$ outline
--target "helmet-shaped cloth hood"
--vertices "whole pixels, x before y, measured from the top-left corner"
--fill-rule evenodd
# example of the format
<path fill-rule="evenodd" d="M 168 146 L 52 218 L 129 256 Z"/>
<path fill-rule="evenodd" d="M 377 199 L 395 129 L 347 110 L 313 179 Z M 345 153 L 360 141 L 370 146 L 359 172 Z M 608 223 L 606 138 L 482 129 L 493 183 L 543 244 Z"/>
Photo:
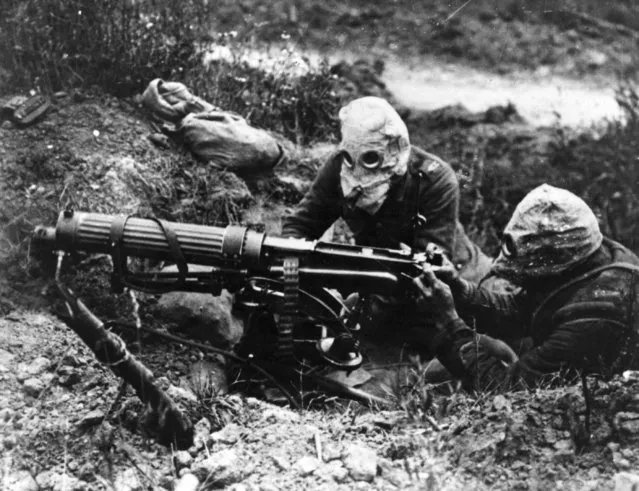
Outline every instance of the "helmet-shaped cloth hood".
<path fill-rule="evenodd" d="M 342 138 L 338 150 L 347 152 L 356 166 L 362 155 L 371 150 L 379 152 L 383 157 L 380 167 L 385 169 L 394 168 L 395 174 L 402 175 L 406 172 L 410 151 L 410 145 L 407 127 L 395 109 L 385 100 L 378 97 L 369 96 L 357 99 L 344 106 L 339 112 Z"/>
<path fill-rule="evenodd" d="M 532 278 L 549 276 L 559 274 L 581 263 L 600 247 L 603 239 L 596 216 L 587 204 L 581 198 L 566 190 L 544 184 L 529 192 L 517 206 L 509 222 L 504 230 L 502 249 L 493 266 L 493 274 L 513 278 Z"/>

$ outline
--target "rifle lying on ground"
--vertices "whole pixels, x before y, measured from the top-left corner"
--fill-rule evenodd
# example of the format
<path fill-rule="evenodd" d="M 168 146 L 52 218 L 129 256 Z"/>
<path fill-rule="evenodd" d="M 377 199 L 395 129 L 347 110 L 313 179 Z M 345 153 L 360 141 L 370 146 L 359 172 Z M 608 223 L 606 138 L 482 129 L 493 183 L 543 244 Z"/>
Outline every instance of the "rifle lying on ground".
<path fill-rule="evenodd" d="M 236 348 L 236 354 L 249 358 L 256 366 L 290 365 L 302 360 L 347 371 L 357 369 L 363 361 L 355 334 L 360 305 L 349 312 L 330 288 L 344 293 L 359 292 L 363 298 L 370 293 L 399 294 L 409 290 L 412 279 L 420 274 L 424 263 L 441 264 L 441 252 L 420 253 L 271 236 L 242 226 L 219 227 L 167 222 L 161 220 L 68 211 L 61 213 L 56 227 L 37 227 L 35 237 L 55 250 L 111 254 L 114 266 L 112 283 L 116 291 L 126 287 L 146 292 L 159 293 L 178 290 L 220 294 L 223 288 L 235 294 L 235 309 L 243 313 L 245 322 L 244 336 Z M 131 272 L 128 268 L 129 256 L 175 262 L 178 272 Z M 335 382 L 316 379 L 325 390 L 337 390 L 354 398 L 375 401 L 374 397 Z M 210 266 L 210 271 L 189 272 L 188 263 Z"/>

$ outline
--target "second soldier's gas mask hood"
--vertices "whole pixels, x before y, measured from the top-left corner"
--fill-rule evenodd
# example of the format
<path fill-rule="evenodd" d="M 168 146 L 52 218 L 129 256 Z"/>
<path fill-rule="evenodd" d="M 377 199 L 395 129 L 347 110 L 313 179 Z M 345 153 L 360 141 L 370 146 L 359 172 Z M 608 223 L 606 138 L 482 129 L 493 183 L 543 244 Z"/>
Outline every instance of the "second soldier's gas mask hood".
<path fill-rule="evenodd" d="M 372 216 L 381 208 L 389 192 L 392 178 L 406 174 L 410 152 L 410 146 L 406 126 L 393 108 L 385 100 L 375 97 L 365 97 L 356 100 L 344 107 L 339 114 L 341 124 L 342 140 L 339 146 L 339 157 L 341 161 L 340 181 L 343 194 L 349 206 L 360 209 Z"/>

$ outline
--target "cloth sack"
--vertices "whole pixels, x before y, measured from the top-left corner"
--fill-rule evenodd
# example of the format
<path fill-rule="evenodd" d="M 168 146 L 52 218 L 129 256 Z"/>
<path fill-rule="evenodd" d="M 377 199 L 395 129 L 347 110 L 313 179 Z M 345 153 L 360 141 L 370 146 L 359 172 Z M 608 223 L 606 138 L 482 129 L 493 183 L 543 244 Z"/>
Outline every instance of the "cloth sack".
<path fill-rule="evenodd" d="M 159 79 L 155 79 L 149 83 L 142 96 L 142 103 L 155 119 L 166 122 L 177 123 L 188 114 L 193 113 L 206 112 L 215 110 L 219 110 L 217 107 L 192 94 L 184 84 L 177 82 L 169 82 Z"/>
<path fill-rule="evenodd" d="M 212 111 L 186 115 L 177 127 L 178 133 L 184 142 L 198 159 L 208 162 L 223 169 L 229 170 L 239 173 L 252 173 L 268 171 L 285 159 L 285 152 L 272 135 L 266 131 L 252 127 L 240 116 L 232 113 L 220 111 Z"/>

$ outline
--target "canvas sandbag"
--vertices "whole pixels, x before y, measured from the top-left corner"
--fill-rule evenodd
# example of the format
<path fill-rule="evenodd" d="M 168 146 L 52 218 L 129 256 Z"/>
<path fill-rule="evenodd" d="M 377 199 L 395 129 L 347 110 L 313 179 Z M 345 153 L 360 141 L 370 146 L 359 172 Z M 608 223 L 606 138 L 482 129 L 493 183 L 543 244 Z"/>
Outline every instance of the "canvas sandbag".
<path fill-rule="evenodd" d="M 220 168 L 240 173 L 253 173 L 269 171 L 285 158 L 285 153 L 274 137 L 266 131 L 252 127 L 240 116 L 235 114 L 221 111 L 212 111 L 186 115 L 177 128 L 180 137 L 198 159 L 208 162 Z"/>
<path fill-rule="evenodd" d="M 213 111 L 219 108 L 192 94 L 184 84 L 177 82 L 169 82 L 159 79 L 155 79 L 149 83 L 142 96 L 142 103 L 155 119 L 166 122 L 177 123 L 188 114 Z"/>

